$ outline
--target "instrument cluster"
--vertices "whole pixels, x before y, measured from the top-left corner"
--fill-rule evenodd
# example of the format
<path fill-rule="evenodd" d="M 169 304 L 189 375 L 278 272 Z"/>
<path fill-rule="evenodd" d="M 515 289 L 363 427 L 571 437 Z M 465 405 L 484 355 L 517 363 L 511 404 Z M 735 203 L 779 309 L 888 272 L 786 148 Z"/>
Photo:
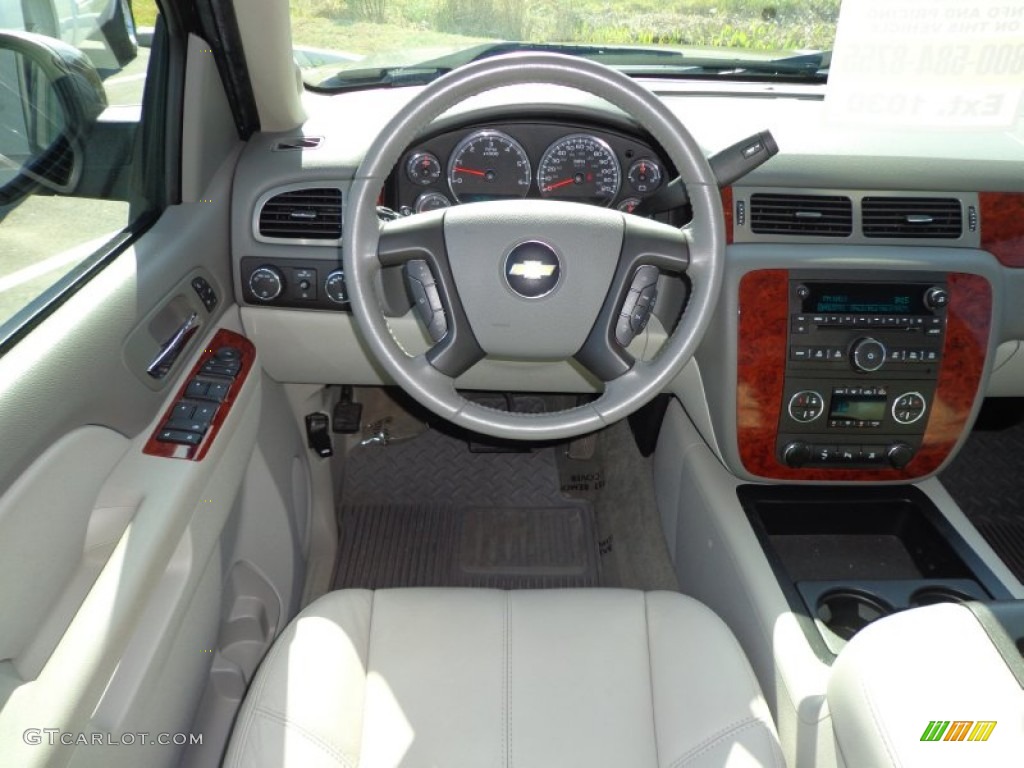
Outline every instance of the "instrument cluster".
<path fill-rule="evenodd" d="M 526 121 L 499 123 L 444 133 L 426 140 L 409 149 L 393 175 L 391 187 L 395 209 L 405 216 L 467 202 L 533 197 L 558 199 L 616 208 L 628 213 L 675 175 L 666 162 L 646 141 L 620 133 L 571 123 Z"/>

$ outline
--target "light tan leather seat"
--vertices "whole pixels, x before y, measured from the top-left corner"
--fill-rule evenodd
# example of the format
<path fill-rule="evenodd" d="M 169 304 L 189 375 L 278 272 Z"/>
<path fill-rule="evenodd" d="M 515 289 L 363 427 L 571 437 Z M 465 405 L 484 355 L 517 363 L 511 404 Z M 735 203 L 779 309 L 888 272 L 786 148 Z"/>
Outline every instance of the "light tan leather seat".
<path fill-rule="evenodd" d="M 250 768 L 273 766 L 380 768 L 386 766 L 599 768 L 785 766 L 775 730 L 753 673 L 735 638 L 719 618 L 697 601 L 675 593 L 604 590 L 507 591 L 460 589 L 404 589 L 332 592 L 312 604 L 295 619 L 270 650 L 242 706 L 225 764 Z"/>

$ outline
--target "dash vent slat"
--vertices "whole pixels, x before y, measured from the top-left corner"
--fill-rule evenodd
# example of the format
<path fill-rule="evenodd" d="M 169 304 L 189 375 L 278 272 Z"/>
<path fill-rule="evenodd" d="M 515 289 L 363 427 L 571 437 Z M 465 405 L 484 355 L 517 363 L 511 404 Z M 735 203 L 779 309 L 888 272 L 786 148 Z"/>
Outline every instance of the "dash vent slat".
<path fill-rule="evenodd" d="M 876 197 L 863 197 L 862 206 L 863 234 L 869 238 L 955 239 L 961 237 L 963 225 L 963 213 L 960 201 L 954 198 L 924 197 Z"/>
<path fill-rule="evenodd" d="M 342 203 L 341 190 L 334 188 L 310 188 L 284 192 L 274 196 L 264 204 L 259 213 L 259 234 L 263 237 L 288 240 L 303 239 L 336 240 L 342 237 Z"/>
<path fill-rule="evenodd" d="M 825 237 L 849 237 L 852 233 L 852 203 L 850 198 L 843 196 L 817 195 L 798 195 L 767 193 L 756 193 L 750 197 L 750 212 L 751 230 L 757 234 L 818 236 Z"/>

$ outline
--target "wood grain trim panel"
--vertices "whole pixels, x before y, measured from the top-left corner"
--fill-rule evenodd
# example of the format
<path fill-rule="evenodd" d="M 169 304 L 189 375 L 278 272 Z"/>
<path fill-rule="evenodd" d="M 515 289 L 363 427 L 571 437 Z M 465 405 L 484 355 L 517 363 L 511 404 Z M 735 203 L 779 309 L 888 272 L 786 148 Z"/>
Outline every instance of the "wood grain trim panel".
<path fill-rule="evenodd" d="M 732 244 L 734 240 L 734 199 L 732 187 L 723 187 L 720 191 L 725 219 L 726 244 Z"/>
<path fill-rule="evenodd" d="M 253 366 L 256 354 L 254 346 L 250 340 L 239 334 L 222 328 L 216 334 L 204 350 L 200 358 L 183 382 L 176 395 L 160 420 L 158 428 L 150 436 L 143 450 L 145 454 L 167 458 L 173 458 L 200 461 L 206 456 L 247 378 Z M 185 391 L 190 381 L 199 374 L 201 367 L 214 356 L 214 351 L 225 346 L 237 347 L 241 352 L 241 366 L 239 374 L 233 380 L 225 398 L 220 404 L 208 430 L 199 446 L 189 446 L 172 443 L 160 442 L 156 438 L 161 426 L 170 419 L 176 403 L 185 398 Z"/>
<path fill-rule="evenodd" d="M 740 281 L 737 401 L 737 438 L 741 463 L 750 474 L 769 479 L 811 481 L 893 481 L 917 479 L 935 471 L 945 460 L 966 426 L 980 384 L 990 332 L 992 301 L 991 287 L 984 277 L 961 273 L 949 273 L 948 282 L 950 297 L 945 341 L 935 395 L 921 447 L 913 460 L 903 469 L 796 469 L 785 466 L 775 456 L 777 430 L 782 404 L 787 347 L 788 277 L 787 270 L 760 270 L 747 273 Z"/>
<path fill-rule="evenodd" d="M 982 248 L 990 252 L 1005 266 L 1015 268 L 1024 268 L 1024 194 L 1002 193 L 979 193 L 981 240 Z"/>

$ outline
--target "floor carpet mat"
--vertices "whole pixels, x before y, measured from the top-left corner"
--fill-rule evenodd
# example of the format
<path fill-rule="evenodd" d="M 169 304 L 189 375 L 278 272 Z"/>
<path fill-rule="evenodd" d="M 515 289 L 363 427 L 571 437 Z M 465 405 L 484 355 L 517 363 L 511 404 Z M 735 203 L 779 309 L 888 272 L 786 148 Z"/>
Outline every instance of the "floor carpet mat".
<path fill-rule="evenodd" d="M 472 452 L 463 440 L 434 429 L 407 441 L 357 447 L 348 455 L 339 520 L 341 534 L 334 588 L 381 588 L 401 586 L 471 586 L 509 588 L 586 587 L 600 584 L 600 560 L 592 502 L 563 494 L 555 446 L 527 452 Z"/>
<path fill-rule="evenodd" d="M 1002 429 L 977 429 L 973 431 L 955 460 L 940 476 L 941 481 L 975 527 L 1018 579 L 1024 583 L 1024 474 L 1021 467 L 1021 458 L 1024 454 L 1024 421 Z"/>

